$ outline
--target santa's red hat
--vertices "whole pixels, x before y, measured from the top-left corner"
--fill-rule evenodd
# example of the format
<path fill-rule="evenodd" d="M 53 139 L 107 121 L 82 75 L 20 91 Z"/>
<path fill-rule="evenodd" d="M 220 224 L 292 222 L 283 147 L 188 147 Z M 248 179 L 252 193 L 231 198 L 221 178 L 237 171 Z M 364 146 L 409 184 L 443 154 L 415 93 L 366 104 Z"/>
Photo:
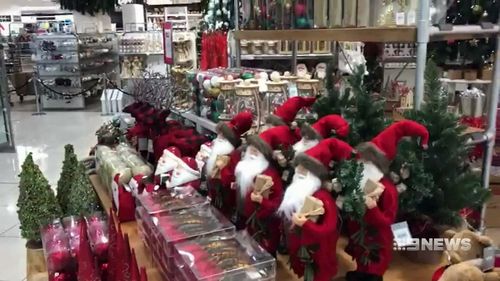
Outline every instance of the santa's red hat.
<path fill-rule="evenodd" d="M 253 116 L 251 112 L 245 111 L 240 113 L 233 117 L 233 119 L 228 122 L 219 122 L 216 128 L 216 131 L 224 136 L 235 148 L 240 146 L 241 142 L 241 138 L 243 134 L 247 132 L 252 126 L 253 120 Z"/>
<path fill-rule="evenodd" d="M 171 146 L 164 150 L 164 154 L 173 159 L 180 159 L 182 158 L 182 154 L 179 148 L 178 148 L 174 146 Z"/>
<path fill-rule="evenodd" d="M 268 129 L 260 134 L 258 135 L 252 135 L 247 138 L 247 143 L 253 146 L 257 149 L 269 160 L 273 160 L 273 150 L 282 150 L 290 147 L 294 144 L 296 139 L 294 131 L 287 126 L 283 125 L 282 126 L 278 126 Z"/>
<path fill-rule="evenodd" d="M 274 126 L 286 125 L 290 126 L 295 119 L 298 112 L 303 108 L 312 106 L 317 99 L 313 97 L 292 97 L 286 101 L 280 106 L 276 108 L 274 114 L 270 114 L 266 119 L 266 123 L 270 124 Z"/>
<path fill-rule="evenodd" d="M 340 138 L 346 138 L 349 132 L 349 123 L 343 118 L 340 115 L 332 114 L 323 117 L 313 124 L 314 125 L 305 124 L 302 126 L 301 133 L 302 137 L 312 140 L 319 140 L 324 139 L 330 137 L 333 132 L 336 136 Z"/>
<path fill-rule="evenodd" d="M 335 138 L 330 138 L 321 141 L 315 146 L 304 152 L 297 155 L 294 160 L 296 166 L 300 165 L 322 180 L 327 180 L 329 176 L 329 169 L 331 161 L 339 161 L 347 159 L 352 156 L 353 149 L 350 145 L 343 141 Z"/>
<path fill-rule="evenodd" d="M 180 160 L 182 160 L 179 164 L 181 165 L 184 170 L 194 175 L 199 176 L 200 176 L 200 173 L 198 169 L 198 165 L 195 159 L 191 157 L 184 157 Z"/>
<path fill-rule="evenodd" d="M 408 120 L 403 120 L 392 124 L 385 129 L 369 142 L 361 143 L 356 149 L 360 158 L 370 161 L 374 164 L 384 173 L 389 173 L 389 167 L 392 161 L 396 157 L 398 142 L 404 137 L 420 137 L 421 139 L 420 143 L 424 149 L 427 148 L 429 137 L 429 133 L 426 127 L 414 121 Z"/>

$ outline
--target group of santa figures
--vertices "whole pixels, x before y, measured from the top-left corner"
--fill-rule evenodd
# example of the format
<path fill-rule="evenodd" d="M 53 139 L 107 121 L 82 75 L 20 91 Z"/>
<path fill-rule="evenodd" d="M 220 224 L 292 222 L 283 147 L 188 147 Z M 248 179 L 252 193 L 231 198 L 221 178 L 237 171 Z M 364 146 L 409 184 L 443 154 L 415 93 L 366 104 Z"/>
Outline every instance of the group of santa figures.
<path fill-rule="evenodd" d="M 252 126 L 253 115 L 243 111 L 229 121 L 222 121 L 216 126 L 217 136 L 211 143 L 203 145 L 195 160 L 182 158 L 182 152 L 172 146 L 164 150 L 163 156 L 159 159 L 156 171 L 156 176 L 168 175 L 167 188 L 182 185 L 190 185 L 199 188 L 200 177 L 206 179 L 208 194 L 212 204 L 240 228 L 246 228 L 269 253 L 275 255 L 281 240 L 285 242 L 292 270 L 298 275 L 314 281 L 329 281 L 337 274 L 338 268 L 336 253 L 337 242 L 340 235 L 339 200 L 331 190 L 332 180 L 330 170 L 335 163 L 353 158 L 364 166 L 359 188 L 363 188 L 369 180 L 376 183 L 382 188 L 364 195 L 366 208 L 364 220 L 368 226 L 378 230 L 372 234 L 366 234 L 364 238 L 366 244 L 374 243 L 378 245 L 376 259 L 362 263 L 363 256 L 369 254 L 350 237 L 361 228 L 359 222 L 346 220 L 349 243 L 345 251 L 357 262 L 357 270 L 346 273 L 346 280 L 381 280 L 391 261 L 393 242 L 391 226 L 395 221 L 398 205 L 398 190 L 388 174 L 391 161 L 395 158 L 398 141 L 404 137 L 418 137 L 421 147 L 426 150 L 429 137 L 427 129 L 418 123 L 406 120 L 393 123 L 373 139 L 354 148 L 342 140 L 349 134 L 349 124 L 340 115 L 329 115 L 321 118 L 313 124 L 305 124 L 298 129 L 294 118 L 302 108 L 312 106 L 314 98 L 293 97 L 289 99 L 268 118 L 266 129 L 259 134 L 247 134 Z M 323 212 L 313 220 L 300 212 L 307 197 L 311 197 L 322 202 Z M 257 181 L 261 187 L 256 190 Z"/>

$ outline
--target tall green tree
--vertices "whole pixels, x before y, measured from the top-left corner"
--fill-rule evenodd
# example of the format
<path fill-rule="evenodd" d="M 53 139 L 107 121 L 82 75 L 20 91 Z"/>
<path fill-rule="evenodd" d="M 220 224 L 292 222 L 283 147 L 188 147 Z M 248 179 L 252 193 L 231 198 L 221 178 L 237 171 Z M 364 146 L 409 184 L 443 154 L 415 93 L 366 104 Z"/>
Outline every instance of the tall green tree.
<path fill-rule="evenodd" d="M 68 213 L 67 212 L 68 204 L 68 197 L 78 164 L 77 156 L 75 155 L 73 146 L 70 144 L 65 145 L 65 155 L 62 170 L 57 185 L 57 199 L 59 203 L 64 214 Z"/>
<path fill-rule="evenodd" d="M 62 214 L 61 209 L 57 202 L 55 195 L 48 182 L 38 167 L 39 166 L 34 163 L 31 152 L 26 158 L 22 166 L 22 170 L 20 174 L 19 195 L 17 204 L 18 210 L 18 217 L 20 222 L 21 236 L 27 240 L 37 242 L 41 241 L 40 232 L 40 227 L 56 218 L 60 218 Z"/>
<path fill-rule="evenodd" d="M 97 195 L 94 189 L 86 172 L 85 166 L 78 161 L 75 172 L 74 177 L 71 183 L 71 188 L 68 195 L 68 203 L 65 215 L 88 215 L 100 210 L 100 207 Z"/>
<path fill-rule="evenodd" d="M 464 133 L 465 127 L 460 125 L 457 116 L 447 112 L 447 96 L 441 85 L 439 72 L 435 63 L 429 60 L 425 75 L 426 83 L 425 87 L 426 101 L 419 110 L 408 111 L 404 116 L 408 119 L 416 121 L 427 127 L 430 135 L 428 150 L 422 151 L 415 145 L 402 148 L 399 152 L 403 155 L 407 153 L 415 153 L 415 158 L 422 162 L 423 172 L 431 176 L 432 182 L 430 191 L 417 206 L 414 214 L 430 217 L 436 224 L 457 225 L 461 222 L 459 211 L 466 207 L 477 207 L 483 204 L 490 192 L 483 188 L 479 176 L 472 172 L 468 163 L 468 155 L 471 147 L 467 145 L 467 137 Z"/>
<path fill-rule="evenodd" d="M 384 129 L 388 123 L 388 119 L 386 121 L 384 109 L 385 104 L 384 100 L 375 96 L 369 91 L 365 82 L 365 70 L 364 66 L 358 66 L 352 75 L 347 80 L 352 92 L 353 104 L 345 113 L 344 117 L 350 124 L 350 133 L 348 137 L 348 141 L 351 146 L 356 146 L 362 142 L 369 141 Z"/>

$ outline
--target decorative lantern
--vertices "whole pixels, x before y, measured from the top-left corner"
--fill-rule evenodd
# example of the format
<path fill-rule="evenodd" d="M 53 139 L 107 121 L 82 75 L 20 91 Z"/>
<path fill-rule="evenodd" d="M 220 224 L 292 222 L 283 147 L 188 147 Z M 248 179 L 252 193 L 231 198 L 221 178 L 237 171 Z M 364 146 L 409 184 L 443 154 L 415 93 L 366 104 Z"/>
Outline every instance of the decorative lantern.
<path fill-rule="evenodd" d="M 285 72 L 283 76 L 280 78 L 284 81 L 288 83 L 288 97 L 293 97 L 298 96 L 297 86 L 296 82 L 298 79 L 298 77 L 296 76 L 291 75 L 290 72 Z"/>
<path fill-rule="evenodd" d="M 287 100 L 288 96 L 288 82 L 281 80 L 280 76 L 278 72 L 273 72 L 271 75 L 271 81 L 266 82 L 267 87 L 267 91 L 264 98 L 263 105 L 263 110 L 264 114 L 262 115 L 267 115 L 275 111 L 276 108 L 281 105 Z"/>
<path fill-rule="evenodd" d="M 259 85 L 254 83 L 248 80 L 246 80 L 241 83 L 235 86 L 235 106 L 234 108 L 235 114 L 245 111 L 249 111 L 253 113 L 255 125 L 260 128 L 261 112 L 260 108 L 259 89 Z"/>
<path fill-rule="evenodd" d="M 241 80 L 233 80 L 231 76 L 229 79 L 224 80 L 220 81 L 220 90 L 221 92 L 218 97 L 220 108 L 217 109 L 219 113 L 219 120 L 231 120 L 235 113 L 235 108 L 233 107 L 235 104 L 235 87 Z"/>
<path fill-rule="evenodd" d="M 276 28 L 283 29 L 291 29 L 293 25 L 293 1 L 291 0 L 285 0 L 281 1 L 273 1 L 278 3 L 278 14 L 277 19 L 278 27 Z"/>
<path fill-rule="evenodd" d="M 461 111 L 464 116 L 477 118 L 482 116 L 486 102 L 486 97 L 484 93 L 480 90 L 476 88 L 472 88 L 461 93 L 460 98 L 460 107 Z"/>
<path fill-rule="evenodd" d="M 297 86 L 298 96 L 305 97 L 315 97 L 319 94 L 320 81 L 317 79 L 312 79 L 309 77 L 305 77 L 296 81 Z M 299 120 L 314 119 L 317 114 L 308 110 L 310 109 L 302 108 L 297 115 L 297 119 Z"/>

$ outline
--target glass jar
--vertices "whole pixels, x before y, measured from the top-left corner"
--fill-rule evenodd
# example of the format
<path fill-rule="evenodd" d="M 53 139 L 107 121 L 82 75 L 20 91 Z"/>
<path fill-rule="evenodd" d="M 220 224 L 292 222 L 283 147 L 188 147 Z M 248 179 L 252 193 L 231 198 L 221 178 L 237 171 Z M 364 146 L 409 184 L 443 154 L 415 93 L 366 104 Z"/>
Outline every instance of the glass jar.
<path fill-rule="evenodd" d="M 220 93 L 218 97 L 219 103 L 220 108 L 217 108 L 219 115 L 219 120 L 231 120 L 236 114 L 235 105 L 236 103 L 235 88 L 239 81 L 240 80 L 223 80 L 219 82 L 220 84 Z"/>
<path fill-rule="evenodd" d="M 262 112 L 263 117 L 268 115 L 275 111 L 277 107 L 281 106 L 288 98 L 288 91 L 287 87 L 288 83 L 285 81 L 266 81 L 267 88 L 267 92 L 265 94 L 263 104 Z"/>

